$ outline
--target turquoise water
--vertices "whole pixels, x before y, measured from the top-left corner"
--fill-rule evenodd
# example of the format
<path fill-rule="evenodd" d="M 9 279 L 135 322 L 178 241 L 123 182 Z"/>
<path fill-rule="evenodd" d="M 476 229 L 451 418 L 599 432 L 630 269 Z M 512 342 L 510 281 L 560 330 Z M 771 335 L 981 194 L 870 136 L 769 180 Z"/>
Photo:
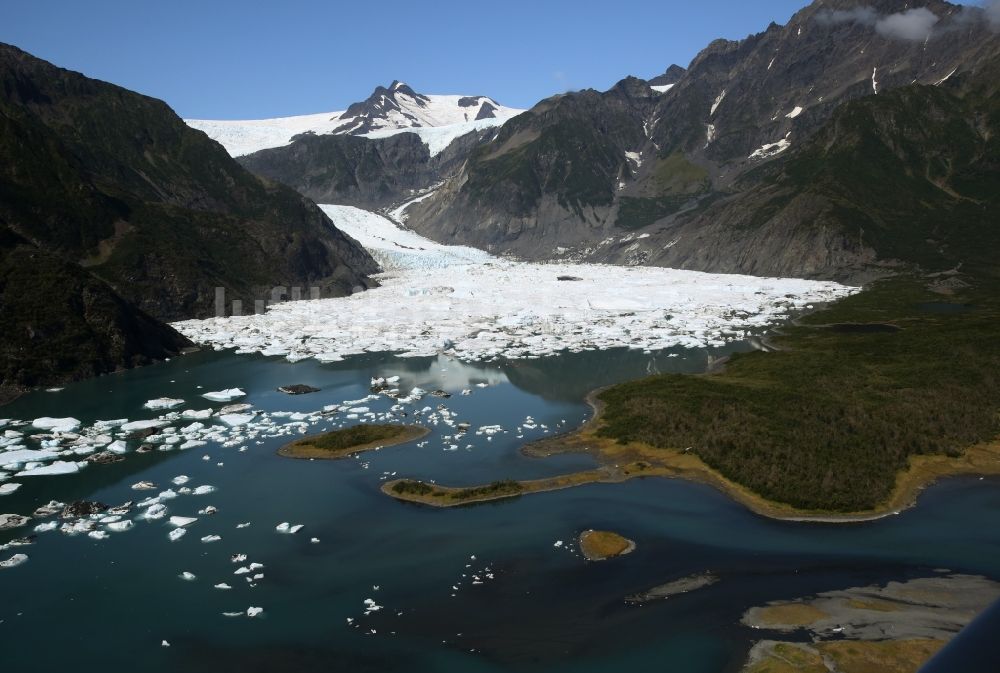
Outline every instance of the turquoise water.
<path fill-rule="evenodd" d="M 0 572 L 0 640 L 4 671 L 148 671 L 593 671 L 623 668 L 708 673 L 738 670 L 753 639 L 761 634 L 738 626 L 741 613 L 752 605 L 833 589 L 930 574 L 941 568 L 1000 577 L 1000 491 L 995 480 L 950 479 L 926 492 L 917 508 L 877 522 L 837 526 L 777 522 L 758 517 L 705 485 L 658 479 L 589 486 L 459 509 L 437 510 L 396 502 L 377 490 L 387 472 L 465 485 L 503 478 L 532 478 L 593 466 L 585 455 L 540 460 L 521 457 L 514 432 L 487 438 L 468 434 L 457 451 L 444 451 L 439 425 L 424 448 L 406 444 L 342 461 L 296 461 L 275 456 L 281 437 L 250 444 L 247 452 L 211 445 L 182 452 L 131 454 L 123 463 L 89 467 L 77 475 L 19 480 L 25 486 L 0 500 L 0 512 L 28 513 L 49 500 L 95 499 L 112 505 L 146 496 L 129 485 L 147 479 L 166 489 L 179 473 L 218 488 L 212 494 L 169 500 L 170 515 L 196 516 L 197 509 L 213 504 L 219 513 L 200 517 L 183 539 L 169 543 L 166 521 L 143 522 L 104 541 L 52 532 L 40 534 L 33 545 L 1 553 L 27 552 L 29 563 Z M 659 371 L 702 371 L 711 351 L 648 354 L 616 350 L 492 365 L 468 365 L 445 359 L 406 359 L 371 355 L 331 365 L 205 351 L 151 367 L 83 382 L 59 392 L 31 394 L 3 408 L 3 417 L 74 416 L 82 420 L 152 417 L 141 404 L 164 395 L 188 400 L 187 408 L 205 408 L 201 392 L 239 386 L 258 410 L 308 411 L 366 395 L 370 376 L 400 375 L 403 392 L 413 385 L 454 393 L 448 400 L 428 396 L 415 406 L 446 404 L 459 421 L 514 429 L 529 415 L 554 431 L 579 424 L 589 414 L 582 397 L 594 387 Z M 634 554 L 604 563 L 585 563 L 572 542 L 586 528 L 612 528 L 639 543 Z M 706 569 L 722 577 L 716 585 L 657 603 L 629 607 L 623 596 Z M 239 552 L 264 565 L 264 577 L 251 588 L 229 557 Z M 292 398 L 274 389 L 293 382 L 314 385 L 322 392 Z M 285 521 L 306 526 L 296 535 L 278 535 L 274 526 Z M 258 618 L 222 616 L 252 606 L 265 608 Z M 0 533 L 0 544 L 27 532 L 28 528 Z M 370 598 L 383 608 L 366 616 L 364 600 Z M 198 538 L 212 533 L 223 540 L 205 545 Z M 385 398 L 368 404 L 376 411 L 390 407 Z M 212 589 L 220 581 L 232 585 L 230 592 Z M 524 439 L 544 436 L 540 427 Z M 178 579 L 185 570 L 198 579 Z"/>

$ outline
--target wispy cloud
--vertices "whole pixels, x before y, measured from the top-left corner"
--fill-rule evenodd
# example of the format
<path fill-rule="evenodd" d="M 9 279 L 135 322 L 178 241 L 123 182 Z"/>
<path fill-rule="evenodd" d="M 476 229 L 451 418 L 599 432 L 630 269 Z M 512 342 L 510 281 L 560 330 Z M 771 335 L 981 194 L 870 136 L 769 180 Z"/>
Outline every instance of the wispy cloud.
<path fill-rule="evenodd" d="M 951 16 L 946 24 L 942 22 L 942 18 L 926 7 L 913 8 L 903 11 L 885 15 L 879 13 L 871 6 L 861 5 L 848 10 L 823 10 L 817 14 L 815 20 L 823 25 L 833 25 L 845 23 L 852 23 L 871 27 L 882 36 L 892 39 L 908 41 L 922 41 L 933 35 L 938 35 L 985 21 L 993 30 L 1000 30 L 1000 0 L 983 0 L 980 7 L 964 5 L 958 13 Z"/>
<path fill-rule="evenodd" d="M 1000 29 L 1000 0 L 988 0 L 985 4 L 984 8 L 987 19 L 993 28 Z"/>
<path fill-rule="evenodd" d="M 887 38 L 914 41 L 926 39 L 941 18 L 925 7 L 910 9 L 900 12 L 881 16 L 873 7 L 861 6 L 849 10 L 828 10 L 818 13 L 816 20 L 827 25 L 846 23 L 854 23 L 872 27 L 881 35 Z"/>
<path fill-rule="evenodd" d="M 895 39 L 914 41 L 927 39 L 936 24 L 940 21 L 939 17 L 930 10 L 924 7 L 911 9 L 898 13 L 888 15 L 879 19 L 875 25 L 876 31 L 883 36 Z"/>

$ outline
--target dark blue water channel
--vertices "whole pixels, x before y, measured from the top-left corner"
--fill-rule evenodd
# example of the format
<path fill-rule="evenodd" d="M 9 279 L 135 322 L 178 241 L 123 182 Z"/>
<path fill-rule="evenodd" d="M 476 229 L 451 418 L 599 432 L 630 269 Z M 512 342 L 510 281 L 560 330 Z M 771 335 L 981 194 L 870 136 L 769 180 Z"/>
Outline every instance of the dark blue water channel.
<path fill-rule="evenodd" d="M 441 437 L 454 429 L 436 425 L 425 446 L 401 445 L 341 461 L 299 461 L 275 456 L 282 437 L 250 442 L 245 451 L 213 444 L 185 451 L 133 454 L 113 465 L 93 465 L 72 476 L 21 478 L 22 489 L 0 499 L 0 512 L 26 514 L 50 500 L 91 499 L 113 505 L 141 497 L 130 485 L 146 479 L 166 489 L 180 473 L 217 489 L 206 496 L 182 495 L 168 503 L 171 515 L 194 516 L 209 504 L 219 512 L 201 517 L 177 543 L 168 541 L 166 520 L 144 522 L 104 540 L 46 531 L 31 545 L 0 553 L 27 553 L 29 562 L 0 572 L 0 653 L 4 671 L 456 671 L 547 671 L 650 670 L 703 673 L 738 670 L 756 633 L 739 625 L 740 616 L 751 605 L 829 590 L 932 574 L 941 568 L 1000 577 L 1000 490 L 992 479 L 952 479 L 927 490 L 917 507 L 877 522 L 846 525 L 786 523 L 758 517 L 706 485 L 659 479 L 595 485 L 446 511 L 405 504 L 383 496 L 378 487 L 392 473 L 460 485 L 550 475 L 593 466 L 585 455 L 533 460 L 518 453 L 525 440 L 577 425 L 589 414 L 583 395 L 595 387 L 659 371 L 698 371 L 726 350 L 649 353 L 621 351 L 564 355 L 514 363 L 471 365 L 443 358 L 409 359 L 371 355 L 329 365 L 203 351 L 171 362 L 25 396 L 0 410 L 2 417 L 73 416 L 88 424 L 98 419 L 153 417 L 142 403 L 163 396 L 186 399 L 186 408 L 209 407 L 199 396 L 206 391 L 241 386 L 257 410 L 307 412 L 367 395 L 371 376 L 400 376 L 400 388 L 445 389 L 450 399 L 427 397 L 415 406 L 443 404 L 473 428 L 497 424 L 509 431 L 489 439 L 471 432 L 454 451 Z M 611 561 L 589 564 L 577 552 L 574 538 L 588 527 L 613 529 L 638 542 L 635 553 Z M 722 578 L 716 585 L 656 603 L 630 607 L 624 596 L 703 570 Z M 238 552 L 264 566 L 255 587 L 234 573 Z M 322 391 L 293 397 L 276 391 L 277 385 L 307 383 Z M 294 535 L 278 534 L 274 526 L 285 521 L 305 527 Z M 253 606 L 265 609 L 257 618 L 223 616 Z M 0 544 L 32 532 L 27 528 L 0 533 Z M 389 409 L 391 399 L 367 402 L 373 411 Z M 366 598 L 383 607 L 366 615 Z M 199 538 L 215 534 L 223 539 L 206 545 Z M 522 429 L 528 415 L 539 427 Z"/>

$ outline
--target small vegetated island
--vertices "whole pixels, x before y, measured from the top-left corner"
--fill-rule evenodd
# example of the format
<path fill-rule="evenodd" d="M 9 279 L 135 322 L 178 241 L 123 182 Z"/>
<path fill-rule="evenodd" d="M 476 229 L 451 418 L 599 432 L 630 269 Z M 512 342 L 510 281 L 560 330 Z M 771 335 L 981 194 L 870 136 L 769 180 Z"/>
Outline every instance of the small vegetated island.
<path fill-rule="evenodd" d="M 424 426 L 412 425 L 384 424 L 361 424 L 317 435 L 309 436 L 287 443 L 278 450 L 278 454 L 286 457 L 306 459 L 339 459 L 370 450 L 406 443 L 421 438 L 430 432 Z"/>
<path fill-rule="evenodd" d="M 580 534 L 579 539 L 580 549 L 586 559 L 592 561 L 601 561 L 628 554 L 635 550 L 636 544 L 632 541 L 612 531 L 586 530 Z"/>

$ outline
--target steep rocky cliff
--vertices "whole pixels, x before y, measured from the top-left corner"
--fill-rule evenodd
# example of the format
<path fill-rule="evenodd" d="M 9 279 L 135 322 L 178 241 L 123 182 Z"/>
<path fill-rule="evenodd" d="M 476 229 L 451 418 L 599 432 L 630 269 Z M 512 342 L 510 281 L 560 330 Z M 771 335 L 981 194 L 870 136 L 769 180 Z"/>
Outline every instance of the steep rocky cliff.
<path fill-rule="evenodd" d="M 312 285 L 337 295 L 368 284 L 367 275 L 378 270 L 374 261 L 357 243 L 337 230 L 317 206 L 289 188 L 261 179 L 242 168 L 216 143 L 184 124 L 163 102 L 53 66 L 14 47 L 0 44 L 0 234 L 3 238 L 2 287 L 3 333 L 0 337 L 2 385 L 17 387 L 70 379 L 145 362 L 176 351 L 188 342 L 159 321 L 207 315 L 214 309 L 215 287 L 225 287 L 229 299 L 252 300 L 265 297 L 272 286 Z"/>

